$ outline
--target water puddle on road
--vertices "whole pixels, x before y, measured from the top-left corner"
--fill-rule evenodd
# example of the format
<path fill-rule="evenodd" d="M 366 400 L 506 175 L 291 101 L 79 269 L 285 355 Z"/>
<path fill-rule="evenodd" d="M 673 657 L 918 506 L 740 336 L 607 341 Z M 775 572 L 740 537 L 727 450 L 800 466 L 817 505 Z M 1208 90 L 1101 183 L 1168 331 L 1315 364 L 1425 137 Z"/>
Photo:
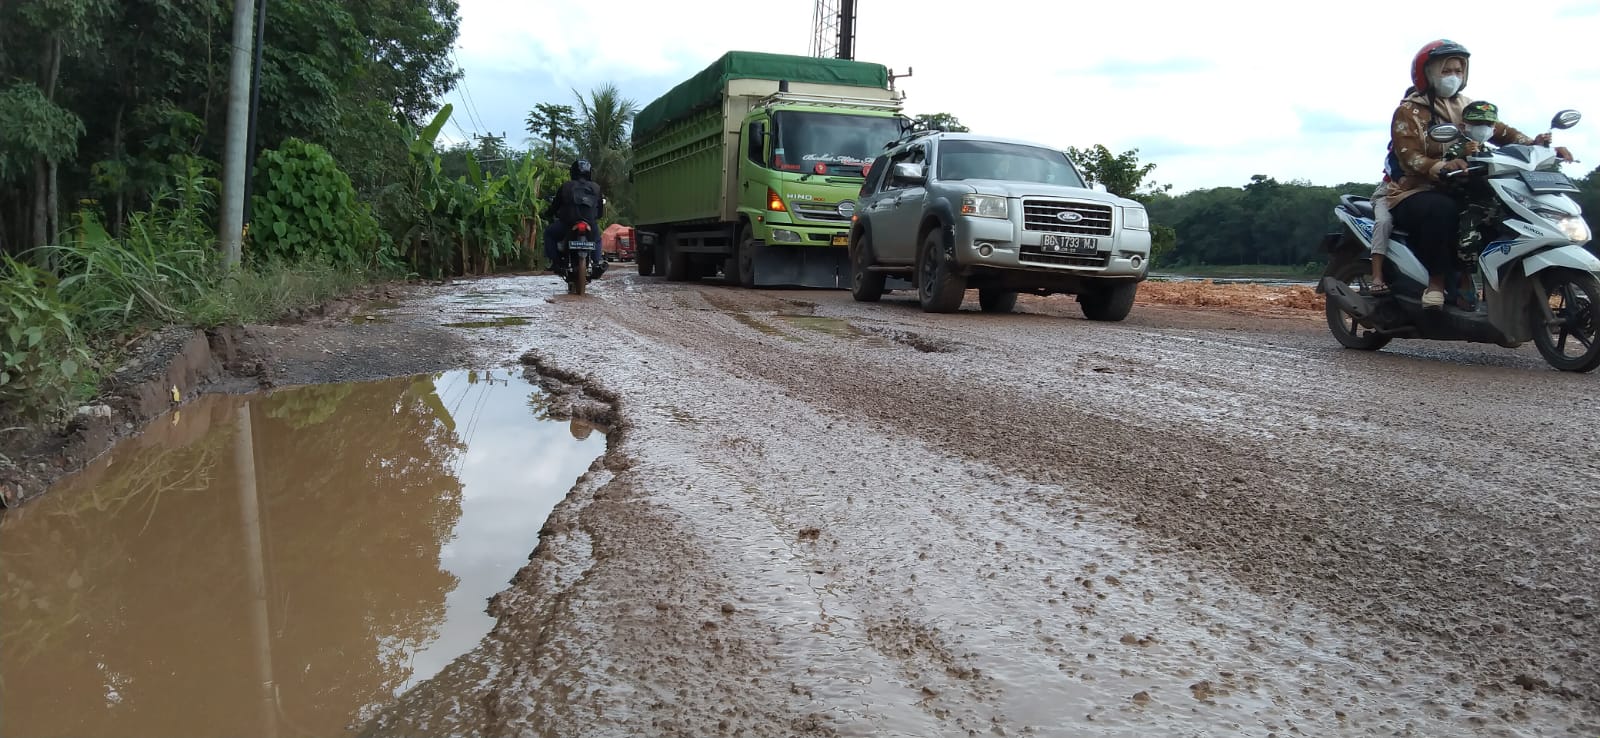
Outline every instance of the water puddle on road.
<path fill-rule="evenodd" d="M 40 500 L 0 516 L 0 734 L 11 736 L 338 736 L 475 645 L 493 624 L 485 604 L 527 560 L 549 512 L 605 447 L 605 430 L 581 421 L 553 421 L 544 414 L 546 395 L 524 379 L 503 371 L 449 373 L 369 383 L 304 387 L 253 397 L 208 396 L 161 420 Z"/>

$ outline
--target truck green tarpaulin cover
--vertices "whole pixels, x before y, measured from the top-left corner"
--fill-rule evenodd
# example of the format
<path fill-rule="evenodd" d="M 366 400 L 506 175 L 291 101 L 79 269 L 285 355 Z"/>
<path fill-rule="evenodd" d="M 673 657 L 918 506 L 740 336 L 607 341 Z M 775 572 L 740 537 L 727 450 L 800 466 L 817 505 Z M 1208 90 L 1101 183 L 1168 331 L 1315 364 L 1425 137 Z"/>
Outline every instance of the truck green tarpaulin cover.
<path fill-rule="evenodd" d="M 733 51 L 726 54 L 701 72 L 681 83 L 642 109 L 634 120 L 633 139 L 637 141 L 677 118 L 705 107 L 718 104 L 729 80 L 738 79 L 765 79 L 807 83 L 833 84 L 886 89 L 888 81 L 888 70 L 884 65 L 846 60 L 752 52 Z"/>

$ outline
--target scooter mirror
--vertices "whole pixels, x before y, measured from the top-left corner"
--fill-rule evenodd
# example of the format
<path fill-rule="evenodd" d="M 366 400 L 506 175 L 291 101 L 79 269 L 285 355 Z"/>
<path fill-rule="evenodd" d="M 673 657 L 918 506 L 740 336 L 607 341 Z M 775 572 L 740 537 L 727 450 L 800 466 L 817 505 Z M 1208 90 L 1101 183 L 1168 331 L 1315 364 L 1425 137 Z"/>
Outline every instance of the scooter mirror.
<path fill-rule="evenodd" d="M 1439 124 L 1429 129 L 1428 133 L 1428 137 L 1435 142 L 1446 143 L 1453 141 L 1460 137 L 1461 133 L 1460 129 L 1456 126 L 1452 124 Z"/>
<path fill-rule="evenodd" d="M 1581 119 L 1581 115 L 1578 111 L 1569 109 L 1558 112 L 1553 118 L 1550 126 L 1554 129 L 1566 130 L 1574 127 Z"/>

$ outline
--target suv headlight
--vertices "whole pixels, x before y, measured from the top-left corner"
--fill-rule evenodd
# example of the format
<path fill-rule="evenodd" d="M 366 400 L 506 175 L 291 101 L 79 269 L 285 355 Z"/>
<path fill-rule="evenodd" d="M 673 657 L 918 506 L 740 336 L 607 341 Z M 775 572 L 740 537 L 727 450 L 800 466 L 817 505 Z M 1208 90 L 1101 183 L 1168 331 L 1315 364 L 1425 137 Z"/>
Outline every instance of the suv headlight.
<path fill-rule="evenodd" d="M 1008 209 L 1007 198 L 999 196 L 969 194 L 962 197 L 961 211 L 963 215 L 991 218 L 1008 218 Z"/>
<path fill-rule="evenodd" d="M 1149 222 L 1147 212 L 1142 206 L 1122 206 L 1123 222 L 1123 226 L 1128 229 L 1143 230 L 1149 230 Z"/>

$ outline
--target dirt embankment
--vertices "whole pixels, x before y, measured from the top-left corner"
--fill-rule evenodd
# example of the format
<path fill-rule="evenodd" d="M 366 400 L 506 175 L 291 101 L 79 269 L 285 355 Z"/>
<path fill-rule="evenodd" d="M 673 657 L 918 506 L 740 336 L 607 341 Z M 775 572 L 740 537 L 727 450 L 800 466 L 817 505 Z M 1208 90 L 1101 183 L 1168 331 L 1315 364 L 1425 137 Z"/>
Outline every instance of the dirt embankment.
<path fill-rule="evenodd" d="M 128 345 L 118 366 L 113 367 L 96 397 L 82 406 L 62 427 L 25 427 L 0 430 L 0 507 L 14 507 L 45 492 L 57 480 L 80 469 L 120 439 L 135 434 L 147 423 L 205 393 L 254 391 L 279 386 L 369 379 L 453 368 L 462 364 L 464 342 L 459 335 L 442 328 L 432 331 L 414 326 L 369 325 L 370 321 L 355 320 L 367 307 L 415 295 L 433 288 L 415 285 L 390 285 L 375 288 L 307 310 L 297 311 L 275 324 L 199 329 L 174 325 L 145 335 Z"/>

